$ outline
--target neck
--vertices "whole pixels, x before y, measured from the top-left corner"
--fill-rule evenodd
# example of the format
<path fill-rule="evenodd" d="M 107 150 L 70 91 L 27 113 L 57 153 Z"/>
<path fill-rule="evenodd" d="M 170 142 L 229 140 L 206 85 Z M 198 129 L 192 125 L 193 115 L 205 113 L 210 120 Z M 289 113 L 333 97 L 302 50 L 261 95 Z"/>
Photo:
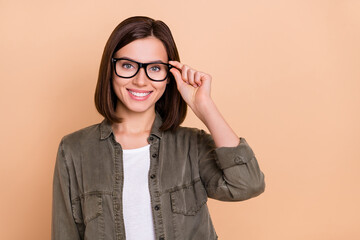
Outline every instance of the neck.
<path fill-rule="evenodd" d="M 124 121 L 121 123 L 113 123 L 112 126 L 113 130 L 118 133 L 133 134 L 150 133 L 152 125 L 155 119 L 155 109 L 149 109 L 148 111 L 142 112 L 136 112 L 130 111 L 128 110 L 123 107 L 121 108 L 116 110 L 117 115 L 121 117 Z"/>

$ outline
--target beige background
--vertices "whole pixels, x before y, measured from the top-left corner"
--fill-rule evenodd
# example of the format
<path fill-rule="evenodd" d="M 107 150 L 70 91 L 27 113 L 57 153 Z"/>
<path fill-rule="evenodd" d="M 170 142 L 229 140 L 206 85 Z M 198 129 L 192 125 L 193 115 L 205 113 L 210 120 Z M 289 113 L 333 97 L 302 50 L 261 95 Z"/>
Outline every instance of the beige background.
<path fill-rule="evenodd" d="M 129 16 L 144 15 L 163 20 L 171 28 L 179 50 L 182 62 L 213 76 L 212 96 L 221 112 L 239 136 L 245 137 L 252 147 L 265 174 L 266 190 L 260 197 L 241 202 L 222 202 L 210 199 L 208 203 L 219 239 L 275 240 L 296 239 L 360 239 L 360 194 L 359 190 L 360 144 L 360 0 L 306 0 L 290 1 L 284 0 L 162 1 L 20 1 L 0 0 L 0 104 L 1 109 L 0 170 L 0 239 L 20 239 L 37 240 L 50 238 L 52 176 L 57 148 L 62 136 L 86 126 L 100 122 L 102 118 L 95 110 L 93 97 L 101 55 L 107 39 L 117 24 Z M 185 126 L 205 127 L 190 110 Z"/>

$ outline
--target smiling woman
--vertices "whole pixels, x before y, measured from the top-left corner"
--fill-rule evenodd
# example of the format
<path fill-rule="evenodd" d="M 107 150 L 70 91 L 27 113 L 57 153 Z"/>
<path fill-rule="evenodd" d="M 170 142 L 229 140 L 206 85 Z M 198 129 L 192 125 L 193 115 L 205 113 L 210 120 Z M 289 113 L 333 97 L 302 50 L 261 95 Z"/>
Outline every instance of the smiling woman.
<path fill-rule="evenodd" d="M 63 137 L 59 145 L 55 168 L 53 186 L 52 240 L 67 239 L 143 239 L 185 239 L 218 239 L 207 205 L 208 197 L 224 201 L 241 201 L 257 196 L 263 192 L 265 187 L 264 175 L 260 169 L 255 154 L 245 139 L 236 135 L 226 122 L 216 107 L 210 96 L 212 78 L 209 74 L 198 71 L 180 62 L 178 52 L 170 30 L 164 22 L 146 17 L 139 16 L 126 19 L 117 26 L 111 35 L 105 47 L 101 62 L 97 86 L 95 92 L 95 104 L 98 111 L 104 118 L 102 122 L 76 131 Z M 200 129 L 180 126 L 186 116 L 188 105 L 209 130 L 210 134 Z"/>

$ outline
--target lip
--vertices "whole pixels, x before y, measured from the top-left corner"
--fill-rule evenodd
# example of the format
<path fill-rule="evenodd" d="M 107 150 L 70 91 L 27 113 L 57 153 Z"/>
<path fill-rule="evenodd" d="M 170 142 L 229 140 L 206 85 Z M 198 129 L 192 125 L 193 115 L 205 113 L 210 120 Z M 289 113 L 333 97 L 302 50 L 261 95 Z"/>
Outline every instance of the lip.
<path fill-rule="evenodd" d="M 130 97 L 135 100 L 139 101 L 143 101 L 149 98 L 153 91 L 136 90 L 128 89 L 127 89 L 128 92 Z M 131 93 L 130 91 L 141 93 L 142 93 L 146 92 L 144 93 L 150 92 L 149 94 L 143 97 L 136 96 Z"/>

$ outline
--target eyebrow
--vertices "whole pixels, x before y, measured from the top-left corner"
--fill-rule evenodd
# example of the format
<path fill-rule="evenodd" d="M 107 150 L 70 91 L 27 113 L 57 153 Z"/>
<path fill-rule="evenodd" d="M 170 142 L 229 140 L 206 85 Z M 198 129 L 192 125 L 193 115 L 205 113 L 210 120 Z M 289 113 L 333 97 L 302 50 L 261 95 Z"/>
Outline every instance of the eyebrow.
<path fill-rule="evenodd" d="M 148 63 L 167 63 L 162 61 L 163 60 L 153 60 L 155 61 L 145 62 Z M 138 62 L 140 62 L 129 57 L 123 56 L 124 57 L 120 57 L 118 58 L 122 58 L 134 61 Z"/>

